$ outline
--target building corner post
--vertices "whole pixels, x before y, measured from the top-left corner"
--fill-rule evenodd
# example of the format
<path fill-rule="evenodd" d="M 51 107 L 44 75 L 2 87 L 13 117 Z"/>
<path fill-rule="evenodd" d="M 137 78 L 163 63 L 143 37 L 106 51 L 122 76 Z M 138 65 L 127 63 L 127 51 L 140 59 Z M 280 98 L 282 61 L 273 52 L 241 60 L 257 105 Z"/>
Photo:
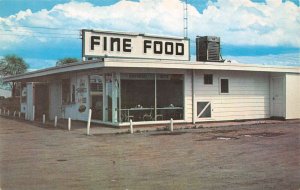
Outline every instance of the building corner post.
<path fill-rule="evenodd" d="M 192 70 L 192 121 L 194 125 L 196 123 L 196 119 L 195 117 L 196 113 L 195 112 L 195 70 Z"/>

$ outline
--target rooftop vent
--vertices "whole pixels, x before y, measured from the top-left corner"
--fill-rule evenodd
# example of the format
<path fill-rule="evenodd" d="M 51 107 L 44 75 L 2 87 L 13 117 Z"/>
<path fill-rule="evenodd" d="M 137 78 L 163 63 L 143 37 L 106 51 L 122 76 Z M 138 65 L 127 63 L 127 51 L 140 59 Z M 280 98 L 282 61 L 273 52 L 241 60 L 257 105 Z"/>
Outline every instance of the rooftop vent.
<path fill-rule="evenodd" d="M 221 61 L 220 50 L 220 37 L 210 36 L 197 36 L 196 39 L 196 60 L 199 61 Z"/>

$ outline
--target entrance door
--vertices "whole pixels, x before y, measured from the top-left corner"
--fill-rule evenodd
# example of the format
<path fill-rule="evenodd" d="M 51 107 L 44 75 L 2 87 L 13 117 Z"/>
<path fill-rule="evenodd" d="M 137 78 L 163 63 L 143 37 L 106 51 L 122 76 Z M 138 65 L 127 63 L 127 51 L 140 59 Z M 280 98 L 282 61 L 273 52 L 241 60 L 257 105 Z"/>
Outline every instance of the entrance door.
<path fill-rule="evenodd" d="M 105 117 L 104 121 L 108 122 L 112 122 L 112 97 L 113 99 L 112 93 L 113 81 L 112 74 L 106 74 L 105 77 L 105 111 L 104 109 L 105 113 L 104 115 Z"/>
<path fill-rule="evenodd" d="M 93 111 L 92 112 L 92 119 L 102 121 L 103 119 L 103 77 L 99 75 L 91 75 L 90 78 L 90 91 L 91 107 Z"/>
<path fill-rule="evenodd" d="M 35 87 L 35 91 L 34 95 L 35 99 L 34 98 L 35 106 L 35 118 L 37 119 L 41 119 L 43 114 L 47 115 L 46 116 L 46 118 L 48 118 L 49 110 L 49 96 L 48 85 L 46 84 L 36 84 Z"/>
<path fill-rule="evenodd" d="M 271 116 L 276 117 L 284 117 L 284 105 L 283 82 L 283 78 L 272 78 L 271 85 L 272 83 L 271 101 Z"/>

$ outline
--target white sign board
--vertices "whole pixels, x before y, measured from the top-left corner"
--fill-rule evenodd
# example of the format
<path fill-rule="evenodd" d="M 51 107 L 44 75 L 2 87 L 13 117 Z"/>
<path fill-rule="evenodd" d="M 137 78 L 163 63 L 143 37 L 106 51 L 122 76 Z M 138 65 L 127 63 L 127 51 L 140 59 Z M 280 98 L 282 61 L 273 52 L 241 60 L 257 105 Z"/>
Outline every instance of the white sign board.
<path fill-rule="evenodd" d="M 137 58 L 156 59 L 189 60 L 189 40 L 182 38 L 165 37 L 157 36 L 151 36 L 140 34 L 110 32 L 87 30 L 82 30 L 82 33 L 83 57 L 107 57 L 130 58 Z"/>

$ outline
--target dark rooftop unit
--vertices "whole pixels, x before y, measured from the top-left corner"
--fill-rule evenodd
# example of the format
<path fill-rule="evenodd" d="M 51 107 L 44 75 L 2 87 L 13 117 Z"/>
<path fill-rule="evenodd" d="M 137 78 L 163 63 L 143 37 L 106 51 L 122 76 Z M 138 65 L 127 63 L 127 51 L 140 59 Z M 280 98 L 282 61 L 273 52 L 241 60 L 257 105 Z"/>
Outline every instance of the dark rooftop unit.
<path fill-rule="evenodd" d="M 210 36 L 197 36 L 196 39 L 196 60 L 199 61 L 221 61 L 220 57 L 220 37 Z"/>

